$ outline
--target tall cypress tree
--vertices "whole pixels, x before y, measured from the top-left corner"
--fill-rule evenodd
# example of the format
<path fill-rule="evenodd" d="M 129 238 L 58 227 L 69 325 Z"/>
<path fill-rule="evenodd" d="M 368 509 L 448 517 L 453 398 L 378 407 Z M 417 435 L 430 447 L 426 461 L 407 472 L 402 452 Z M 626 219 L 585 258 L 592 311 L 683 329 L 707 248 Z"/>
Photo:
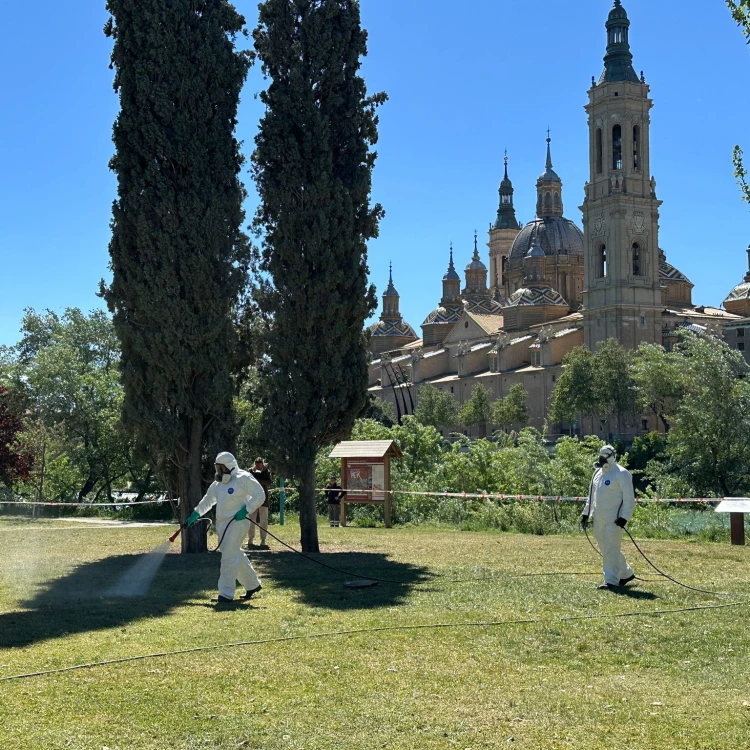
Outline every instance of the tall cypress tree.
<path fill-rule="evenodd" d="M 266 107 L 251 161 L 261 201 L 254 224 L 263 237 L 263 267 L 269 281 L 259 302 L 268 319 L 266 358 L 261 373 L 264 392 L 263 436 L 275 449 L 278 467 L 299 479 L 301 542 L 304 551 L 318 551 L 314 463 L 318 447 L 347 437 L 367 397 L 367 341 L 362 326 L 376 305 L 374 290 L 367 282 L 367 240 L 376 236 L 383 211 L 380 205 L 370 206 L 371 175 L 376 155 L 369 147 L 378 141 L 375 108 L 387 98 L 383 93 L 368 97 L 359 69 L 368 38 L 361 26 L 358 0 L 266 0 L 260 4 L 259 24 L 254 34 L 256 52 L 270 85 L 260 96 Z"/>
<path fill-rule="evenodd" d="M 107 8 L 111 15 L 104 32 L 115 41 L 111 58 L 121 109 L 112 131 L 116 152 L 110 164 L 118 179 L 118 199 L 114 202 L 110 248 L 113 282 L 103 291 L 122 345 L 122 368 L 125 396 L 124 419 L 152 464 L 163 468 L 175 481 L 181 500 L 181 521 L 185 520 L 203 495 L 203 460 L 214 442 L 231 437 L 231 360 L 237 340 L 232 315 L 246 281 L 249 241 L 241 230 L 245 192 L 238 176 L 244 161 L 234 134 L 239 96 L 250 65 L 249 55 L 236 50 L 235 42 L 246 21 L 227 0 L 108 0 Z M 206 532 L 199 524 L 182 536 L 182 552 L 205 551 Z"/>

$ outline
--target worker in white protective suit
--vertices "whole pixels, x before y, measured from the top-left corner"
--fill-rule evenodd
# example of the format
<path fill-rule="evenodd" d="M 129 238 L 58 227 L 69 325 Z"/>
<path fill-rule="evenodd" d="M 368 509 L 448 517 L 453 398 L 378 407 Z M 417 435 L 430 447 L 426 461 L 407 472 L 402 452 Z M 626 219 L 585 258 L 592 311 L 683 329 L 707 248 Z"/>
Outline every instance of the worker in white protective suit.
<path fill-rule="evenodd" d="M 215 465 L 215 480 L 209 487 L 205 495 L 186 522 L 189 527 L 211 508 L 216 506 L 217 533 L 220 541 L 221 558 L 218 603 L 233 602 L 237 580 L 247 591 L 241 598 L 247 600 L 262 589 L 261 582 L 251 564 L 242 551 L 241 545 L 248 532 L 250 524 L 249 517 L 265 502 L 265 491 L 250 473 L 240 469 L 234 456 L 229 451 L 217 454 Z"/>
<path fill-rule="evenodd" d="M 604 589 L 612 589 L 624 586 L 635 578 L 635 574 L 622 553 L 621 548 L 623 532 L 635 509 L 635 501 L 632 477 L 629 471 L 617 464 L 615 449 L 609 445 L 601 447 L 589 491 L 588 499 L 584 507 L 581 524 L 585 530 L 588 526 L 589 520 L 593 515 L 593 532 L 601 553 L 603 561 L 604 584 L 598 588 Z"/>

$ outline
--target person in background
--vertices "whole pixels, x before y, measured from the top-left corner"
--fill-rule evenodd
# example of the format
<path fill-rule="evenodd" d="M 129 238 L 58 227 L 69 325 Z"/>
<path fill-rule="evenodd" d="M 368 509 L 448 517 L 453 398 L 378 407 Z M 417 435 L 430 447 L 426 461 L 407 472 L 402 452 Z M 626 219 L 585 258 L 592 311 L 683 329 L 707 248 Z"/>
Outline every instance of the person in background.
<path fill-rule="evenodd" d="M 336 475 L 331 475 L 325 490 L 327 496 L 328 502 L 329 521 L 331 527 L 339 527 L 340 523 L 340 505 L 341 499 L 346 493 L 338 483 Z"/>
<path fill-rule="evenodd" d="M 269 500 L 269 492 L 272 480 L 268 464 L 260 457 L 257 457 L 252 468 L 250 470 L 251 475 L 256 479 L 263 489 L 265 494 L 265 501 L 258 510 L 250 519 L 251 521 L 248 538 L 248 547 L 253 546 L 254 542 L 257 525 L 260 527 L 260 543 L 261 547 L 265 547 L 267 533 L 269 509 L 270 505 Z"/>
<path fill-rule="evenodd" d="M 186 526 L 191 527 L 207 511 L 216 506 L 216 529 L 220 540 L 221 562 L 217 602 L 221 604 L 233 602 L 237 580 L 247 591 L 240 599 L 249 600 L 262 589 L 261 582 L 247 557 L 242 553 L 241 544 L 249 525 L 248 516 L 253 514 L 262 503 L 264 496 L 262 488 L 250 473 L 240 469 L 233 455 L 228 452 L 220 452 L 215 461 L 215 480 L 209 487 L 205 495 L 187 520 Z"/>

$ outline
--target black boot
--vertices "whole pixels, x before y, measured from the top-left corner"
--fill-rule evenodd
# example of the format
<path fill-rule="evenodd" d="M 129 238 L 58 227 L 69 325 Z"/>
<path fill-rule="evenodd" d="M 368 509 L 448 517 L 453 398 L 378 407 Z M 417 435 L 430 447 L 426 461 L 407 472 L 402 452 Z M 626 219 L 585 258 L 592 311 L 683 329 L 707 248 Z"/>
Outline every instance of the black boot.
<path fill-rule="evenodd" d="M 249 600 L 253 598 L 253 595 L 261 591 L 263 586 L 259 584 L 256 588 L 248 591 L 240 597 L 243 600 Z"/>

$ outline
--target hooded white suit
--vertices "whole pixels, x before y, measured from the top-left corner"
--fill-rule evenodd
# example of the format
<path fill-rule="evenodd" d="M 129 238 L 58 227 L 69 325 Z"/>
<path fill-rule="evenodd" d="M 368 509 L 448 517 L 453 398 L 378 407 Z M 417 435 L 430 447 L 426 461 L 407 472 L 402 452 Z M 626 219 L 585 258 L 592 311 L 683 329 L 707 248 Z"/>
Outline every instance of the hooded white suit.
<path fill-rule="evenodd" d="M 231 453 L 223 452 L 217 456 L 215 463 L 224 465 L 232 471 L 229 475 L 225 474 L 220 481 L 214 481 L 195 510 L 201 516 L 216 505 L 217 532 L 221 543 L 221 565 L 218 587 L 220 596 L 233 600 L 237 581 L 249 592 L 260 587 L 260 580 L 246 556 L 242 553 L 241 544 L 249 530 L 250 520 L 246 518 L 240 521 L 233 520 L 236 513 L 244 506 L 249 516 L 261 506 L 265 500 L 264 490 L 250 473 L 239 469 L 236 459 Z"/>
<path fill-rule="evenodd" d="M 623 529 L 616 525 L 615 521 L 619 518 L 630 520 L 636 507 L 631 473 L 617 463 L 614 449 L 606 445 L 599 454 L 607 458 L 607 463 L 602 467 L 597 466 L 590 486 L 588 499 L 583 511 L 583 516 L 593 516 L 593 532 L 602 554 L 604 579 L 606 584 L 618 586 L 621 580 L 629 578 L 634 574 L 621 551 Z"/>

